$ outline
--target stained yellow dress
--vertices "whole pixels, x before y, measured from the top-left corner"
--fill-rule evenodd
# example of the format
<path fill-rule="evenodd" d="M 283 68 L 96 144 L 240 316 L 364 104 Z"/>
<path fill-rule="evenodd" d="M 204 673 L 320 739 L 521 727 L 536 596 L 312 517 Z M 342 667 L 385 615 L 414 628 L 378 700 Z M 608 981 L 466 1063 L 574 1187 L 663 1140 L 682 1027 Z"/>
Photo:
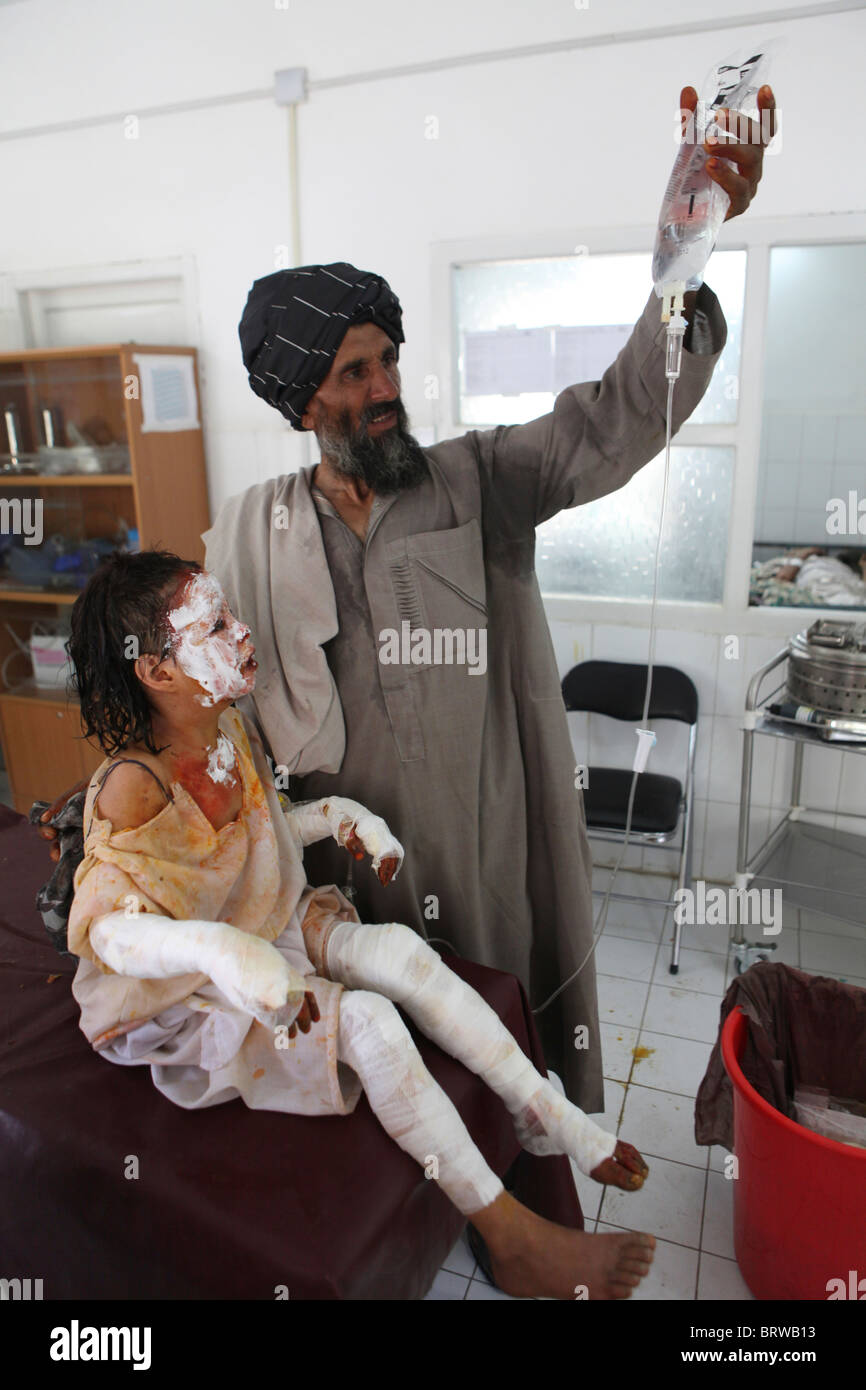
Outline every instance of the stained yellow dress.
<path fill-rule="evenodd" d="M 347 1113 L 355 1108 L 361 1087 L 353 1073 L 336 1059 L 341 985 L 317 975 L 312 958 L 323 968 L 324 942 L 333 924 L 359 920 L 351 905 L 334 886 L 312 889 L 305 880 L 300 837 L 281 808 L 258 736 L 234 708 L 220 715 L 219 727 L 234 745 L 244 800 L 239 818 L 217 831 L 179 781 L 171 784 L 172 799 L 143 826 L 115 832 L 111 822 L 93 814 L 100 779 L 113 759 L 106 759 L 93 776 L 85 803 L 85 856 L 75 875 L 75 894 L 69 920 L 69 949 L 80 957 L 72 989 L 81 1009 L 81 1029 L 100 1054 L 121 1065 L 150 1064 L 155 1085 L 185 1109 L 208 1106 L 240 1096 L 249 1107 L 310 1115 Z M 103 915 L 120 909 L 175 918 L 220 921 L 271 941 L 314 992 L 321 1016 L 307 1034 L 277 1035 L 231 1003 L 204 973 L 144 981 L 115 973 L 96 955 L 89 942 L 90 927 Z"/>

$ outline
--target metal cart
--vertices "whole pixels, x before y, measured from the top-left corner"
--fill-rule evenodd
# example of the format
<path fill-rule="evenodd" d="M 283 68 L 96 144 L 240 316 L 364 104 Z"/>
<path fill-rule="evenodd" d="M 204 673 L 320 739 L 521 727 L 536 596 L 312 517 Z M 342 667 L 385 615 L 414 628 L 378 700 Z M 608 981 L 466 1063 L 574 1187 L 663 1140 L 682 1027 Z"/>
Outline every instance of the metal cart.
<path fill-rule="evenodd" d="M 738 892 L 759 886 L 783 888 L 787 899 L 799 906 L 858 924 L 866 924 L 866 836 L 835 830 L 801 821 L 801 816 L 808 811 L 850 816 L 856 820 L 866 819 L 866 804 L 861 812 L 839 812 L 803 804 L 800 799 L 804 756 L 808 744 L 821 749 L 831 748 L 866 756 L 866 742 L 828 742 L 814 726 L 764 712 L 785 688 L 785 678 L 771 690 L 763 685 L 767 677 L 788 659 L 789 650 L 787 646 L 753 676 L 748 688 L 744 721 L 736 885 Z M 760 735 L 792 740 L 794 744 L 789 808 L 754 854 L 748 855 L 754 739 Z M 766 937 L 760 941 L 746 941 L 743 923 L 738 924 L 732 944 L 738 973 L 771 954 L 777 944 Z"/>

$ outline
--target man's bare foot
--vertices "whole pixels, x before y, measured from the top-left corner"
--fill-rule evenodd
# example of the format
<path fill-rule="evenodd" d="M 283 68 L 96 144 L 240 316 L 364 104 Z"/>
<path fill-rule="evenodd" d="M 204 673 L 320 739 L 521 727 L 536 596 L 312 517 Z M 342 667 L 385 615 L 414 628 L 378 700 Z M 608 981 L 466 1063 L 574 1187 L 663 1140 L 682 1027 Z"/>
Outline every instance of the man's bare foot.
<path fill-rule="evenodd" d="M 649 1270 L 656 1240 L 648 1234 L 633 1232 L 593 1235 L 551 1223 L 520 1204 L 506 1191 L 491 1204 L 470 1218 L 486 1242 L 497 1287 L 514 1297 L 543 1297 L 561 1299 L 615 1300 L 628 1298 Z"/>
<path fill-rule="evenodd" d="M 627 1190 L 636 1190 L 641 1187 L 649 1173 L 649 1168 L 638 1151 L 632 1145 L 622 1141 L 617 1141 L 614 1154 L 593 1169 L 590 1176 L 598 1182 Z"/>

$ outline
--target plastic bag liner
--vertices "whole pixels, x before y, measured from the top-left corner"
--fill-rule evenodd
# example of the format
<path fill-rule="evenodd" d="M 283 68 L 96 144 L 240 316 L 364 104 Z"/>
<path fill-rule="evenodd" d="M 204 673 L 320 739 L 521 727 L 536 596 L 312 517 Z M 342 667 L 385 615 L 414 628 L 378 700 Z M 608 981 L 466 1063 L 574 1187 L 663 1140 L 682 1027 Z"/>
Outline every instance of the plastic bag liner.
<path fill-rule="evenodd" d="M 846 1098 L 832 1096 L 825 1088 L 799 1086 L 794 1093 L 794 1117 L 797 1123 L 824 1137 L 866 1149 L 866 1105 Z"/>
<path fill-rule="evenodd" d="M 722 1027 L 730 1011 L 739 1005 L 747 1020 L 748 1036 L 740 1061 L 741 1070 L 755 1091 L 779 1112 L 798 1123 L 794 1099 L 798 1087 L 818 1088 L 855 1105 L 866 1101 L 866 990 L 825 977 L 810 975 L 781 963 L 761 962 L 734 979 L 722 1002 L 718 1037 L 697 1095 L 695 1110 L 695 1140 L 700 1145 L 720 1144 L 730 1152 L 733 1148 L 733 1090 L 722 1061 L 720 1041 Z"/>

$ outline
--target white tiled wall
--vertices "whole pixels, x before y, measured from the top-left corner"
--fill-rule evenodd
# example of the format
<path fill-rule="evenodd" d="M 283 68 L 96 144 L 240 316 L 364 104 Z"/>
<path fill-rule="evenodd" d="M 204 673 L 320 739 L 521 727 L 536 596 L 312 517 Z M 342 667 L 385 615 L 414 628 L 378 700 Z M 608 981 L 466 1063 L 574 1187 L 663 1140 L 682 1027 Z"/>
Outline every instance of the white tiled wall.
<path fill-rule="evenodd" d="M 753 674 L 787 644 L 782 637 L 746 637 L 741 640 L 739 660 L 726 659 L 723 636 L 658 628 L 654 662 L 679 667 L 694 681 L 699 697 L 694 810 L 694 876 L 731 883 L 735 876 L 742 752 L 742 719 L 747 685 Z M 824 808 L 830 814 L 809 814 L 808 820 L 853 833 L 866 834 L 866 756 L 829 747 L 805 750 L 801 801 Z M 589 659 L 646 662 L 648 631 L 623 625 L 551 621 L 550 627 L 560 678 L 578 662 Z M 755 737 L 750 847 L 754 852 L 789 803 L 793 744 L 781 738 Z M 631 767 L 636 738 L 631 727 L 594 715 L 571 713 L 568 717 L 576 763 Z M 649 770 L 680 777 L 684 766 L 688 737 L 685 725 L 655 721 L 658 742 L 651 755 Z M 664 870 L 676 862 L 675 854 L 629 846 L 622 867 Z M 617 857 L 620 847 L 595 840 L 592 845 L 595 862 L 602 864 Z M 838 814 L 843 811 L 862 812 L 860 820 Z"/>
<path fill-rule="evenodd" d="M 866 543 L 860 535 L 841 536 L 827 534 L 827 501 L 837 497 L 847 502 L 849 490 L 863 497 L 866 474 L 866 413 L 846 412 L 805 413 L 792 409 L 774 411 L 767 405 L 762 435 L 755 533 L 757 541 L 788 541 L 791 545 L 822 544 L 858 546 Z"/>

